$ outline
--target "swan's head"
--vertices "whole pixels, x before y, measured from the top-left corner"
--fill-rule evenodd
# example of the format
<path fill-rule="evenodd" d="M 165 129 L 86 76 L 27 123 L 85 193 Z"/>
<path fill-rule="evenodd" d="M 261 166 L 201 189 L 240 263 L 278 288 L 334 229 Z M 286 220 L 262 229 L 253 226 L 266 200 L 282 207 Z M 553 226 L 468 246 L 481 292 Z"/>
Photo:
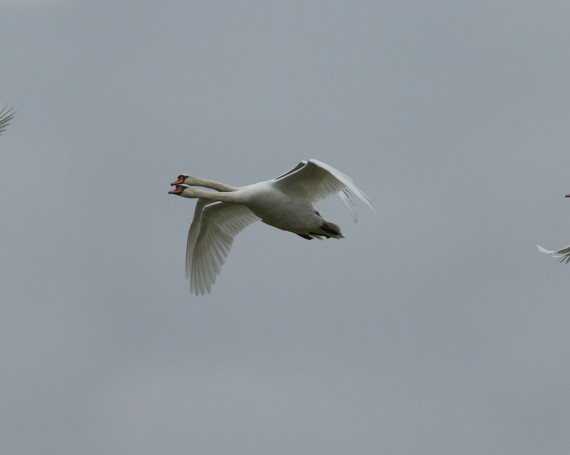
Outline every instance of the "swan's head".
<path fill-rule="evenodd" d="M 182 184 L 190 185 L 194 185 L 197 183 L 196 182 L 194 177 L 188 174 L 180 174 L 177 178 L 177 180 L 171 183 L 171 186 L 174 186 Z"/>
<path fill-rule="evenodd" d="M 175 188 L 173 190 L 169 191 L 169 194 L 173 194 L 189 198 L 193 198 L 198 197 L 195 189 L 186 184 L 177 184 Z"/>
<path fill-rule="evenodd" d="M 169 191 L 169 194 L 181 195 L 183 194 L 185 190 L 189 188 L 188 185 L 182 184 L 177 184 L 173 183 L 172 185 L 175 185 L 175 188 L 173 190 Z"/>
<path fill-rule="evenodd" d="M 568 194 L 564 197 L 570 198 L 570 194 Z"/>

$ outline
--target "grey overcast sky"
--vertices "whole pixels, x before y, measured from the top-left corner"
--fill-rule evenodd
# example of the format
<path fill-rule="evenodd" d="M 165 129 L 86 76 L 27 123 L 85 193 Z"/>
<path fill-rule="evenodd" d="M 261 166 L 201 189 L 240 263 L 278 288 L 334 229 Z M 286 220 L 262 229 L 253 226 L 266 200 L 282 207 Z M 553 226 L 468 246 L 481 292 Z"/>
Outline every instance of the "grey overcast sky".
<path fill-rule="evenodd" d="M 570 5 L 567 0 L 395 1 L 271 1 L 0 0 L 0 105 L 13 105 L 18 113 L 0 139 L 1 231 L 0 277 L 0 453 L 13 455 L 120 454 L 403 454 L 569 454 L 570 447 L 570 268 L 537 251 L 536 242 L 552 250 L 570 243 L 570 152 Z M 349 174 L 376 204 L 376 215 L 359 202 L 359 221 L 356 225 L 337 197 L 317 205 L 326 218 L 340 225 L 347 239 L 309 242 L 258 223 L 240 234 L 210 296 L 192 297 L 184 277 L 185 241 L 195 202 L 168 195 L 169 184 L 182 171 L 240 186 L 274 177 L 306 158 L 317 158 Z"/>

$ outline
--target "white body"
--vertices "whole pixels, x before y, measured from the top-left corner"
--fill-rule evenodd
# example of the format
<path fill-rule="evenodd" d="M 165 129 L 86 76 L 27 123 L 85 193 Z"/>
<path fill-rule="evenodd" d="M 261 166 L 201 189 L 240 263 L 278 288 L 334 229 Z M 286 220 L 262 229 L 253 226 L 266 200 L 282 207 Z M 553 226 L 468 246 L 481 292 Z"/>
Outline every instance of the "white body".
<path fill-rule="evenodd" d="M 282 230 L 304 235 L 311 235 L 311 232 L 318 233 L 324 220 L 321 216 L 317 214 L 310 200 L 285 193 L 268 181 L 242 187 L 231 193 L 232 202 L 244 205 L 256 215 L 262 222 Z"/>

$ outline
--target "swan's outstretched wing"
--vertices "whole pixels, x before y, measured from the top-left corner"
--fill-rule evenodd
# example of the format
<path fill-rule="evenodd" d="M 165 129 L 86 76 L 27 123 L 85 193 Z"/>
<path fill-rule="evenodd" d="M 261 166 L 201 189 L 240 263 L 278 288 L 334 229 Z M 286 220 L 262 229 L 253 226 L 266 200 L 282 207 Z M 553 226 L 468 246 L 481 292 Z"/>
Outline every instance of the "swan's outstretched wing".
<path fill-rule="evenodd" d="M 199 231 L 201 223 L 202 212 L 205 206 L 216 203 L 217 202 L 204 199 L 198 199 L 196 205 L 191 225 L 189 229 L 187 240 L 186 254 L 185 269 L 186 275 L 186 279 L 190 278 L 191 271 L 192 257 L 193 251 Z"/>
<path fill-rule="evenodd" d="M 273 180 L 274 185 L 279 188 L 284 192 L 309 199 L 311 202 L 315 202 L 332 194 L 337 193 L 349 208 L 353 215 L 356 222 L 356 216 L 353 207 L 352 195 L 355 195 L 363 201 L 371 210 L 375 210 L 371 201 L 354 183 L 352 179 L 333 167 L 317 160 L 312 159 L 308 161 L 302 161 L 292 170 L 278 177 Z"/>
<path fill-rule="evenodd" d="M 306 166 L 307 162 L 306 160 L 302 160 L 301 162 L 297 164 L 294 168 L 286 172 L 275 178 L 274 179 L 274 180 L 278 180 L 281 179 L 286 176 L 293 173 L 294 172 L 303 167 Z"/>
<path fill-rule="evenodd" d="M 202 295 L 209 292 L 227 257 L 235 236 L 246 227 L 259 219 L 246 206 L 221 202 L 214 202 L 203 207 L 201 214 L 194 245 L 191 250 L 190 289 L 197 295 Z M 189 234 L 189 240 L 194 235 L 191 228 Z M 187 256 L 187 266 L 190 260 Z"/>
<path fill-rule="evenodd" d="M 15 114 L 15 112 L 11 109 L 13 108 L 4 107 L 0 112 L 0 135 L 4 132 L 7 127 L 9 123 L 13 118 Z"/>
<path fill-rule="evenodd" d="M 539 250 L 540 251 L 544 253 L 549 254 L 558 259 L 559 259 L 559 262 L 563 262 L 568 263 L 570 262 L 570 245 L 558 250 L 554 251 L 548 250 L 544 248 L 539 245 L 537 245 L 537 246 Z"/>

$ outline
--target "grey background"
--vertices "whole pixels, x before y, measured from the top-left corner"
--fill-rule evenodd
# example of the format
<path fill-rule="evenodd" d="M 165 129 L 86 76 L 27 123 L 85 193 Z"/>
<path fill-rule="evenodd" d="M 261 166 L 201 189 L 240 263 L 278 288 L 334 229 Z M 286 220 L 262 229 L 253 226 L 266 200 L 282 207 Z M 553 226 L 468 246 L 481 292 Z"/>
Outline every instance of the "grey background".
<path fill-rule="evenodd" d="M 382 454 L 567 454 L 570 447 L 570 269 L 535 250 L 536 242 L 552 249 L 570 243 L 569 169 L 570 165 L 570 8 L 567 1 L 170 1 L 5 1 L 0 1 L 0 105 L 14 105 L 18 114 L 0 140 L 1 222 L 0 291 L 0 452 L 7 454 Z M 191 297 L 184 275 L 184 248 L 194 202 L 168 195 L 169 184 L 181 171 L 237 185 L 273 178 L 307 157 L 321 159 L 348 174 L 376 202 L 376 216 L 360 204 L 357 225 L 336 197 L 317 205 L 324 215 L 341 226 L 347 239 L 309 242 L 258 223 L 240 234 L 210 296 Z"/>

